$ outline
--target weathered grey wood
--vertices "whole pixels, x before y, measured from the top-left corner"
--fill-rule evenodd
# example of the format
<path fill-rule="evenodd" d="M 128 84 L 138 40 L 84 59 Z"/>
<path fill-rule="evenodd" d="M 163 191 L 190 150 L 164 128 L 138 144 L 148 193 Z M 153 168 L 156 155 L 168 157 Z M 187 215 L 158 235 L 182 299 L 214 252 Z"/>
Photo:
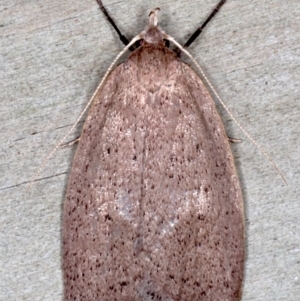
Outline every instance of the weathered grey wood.
<path fill-rule="evenodd" d="M 27 185 L 44 158 L 74 122 L 113 59 L 123 46 L 99 10 L 95 1 L 47 0 L 40 1 L 7 0 L 0 3 L 0 35 L 1 120 L 0 245 L 0 300 L 60 300 L 62 292 L 60 247 L 61 215 L 67 180 L 75 147 L 58 150 L 45 167 L 30 191 L 26 192 Z M 244 126 L 269 153 L 287 178 L 289 186 L 285 185 L 266 159 L 246 139 L 235 124 L 223 113 L 224 120 L 229 136 L 242 138 L 243 142 L 233 146 L 237 166 L 242 184 L 246 207 L 247 251 L 246 273 L 243 301 L 258 300 L 298 300 L 300 295 L 300 199 L 300 149 L 299 145 L 300 73 L 300 1 L 227 0 L 229 1 L 196 42 L 189 49 L 203 68 L 221 96 Z M 218 1 L 214 0 L 198 1 L 115 1 L 103 1 L 122 30 L 129 38 L 144 29 L 149 10 L 157 6 L 161 8 L 161 25 L 165 31 L 182 43 L 203 20 Z"/>

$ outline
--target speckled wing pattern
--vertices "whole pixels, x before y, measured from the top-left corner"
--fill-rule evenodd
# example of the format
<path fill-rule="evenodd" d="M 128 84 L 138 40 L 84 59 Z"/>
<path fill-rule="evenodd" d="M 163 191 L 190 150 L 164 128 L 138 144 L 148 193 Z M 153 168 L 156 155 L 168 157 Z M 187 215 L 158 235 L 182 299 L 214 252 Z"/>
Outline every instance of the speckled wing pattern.
<path fill-rule="evenodd" d="M 65 301 L 78 300 L 82 301 L 179 300 L 185 301 L 192 300 L 240 300 L 244 255 L 243 202 L 231 152 L 223 125 L 212 98 L 196 73 L 163 44 L 156 45 L 144 43 L 110 74 L 104 86 L 98 93 L 85 123 L 73 164 L 64 207 L 63 238 L 63 263 L 65 290 Z"/>

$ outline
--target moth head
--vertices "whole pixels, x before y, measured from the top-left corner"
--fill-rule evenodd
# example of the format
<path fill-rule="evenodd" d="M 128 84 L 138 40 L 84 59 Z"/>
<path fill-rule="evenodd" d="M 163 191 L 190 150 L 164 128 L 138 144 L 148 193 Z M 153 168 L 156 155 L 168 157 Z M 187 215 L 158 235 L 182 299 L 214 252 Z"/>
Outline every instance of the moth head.
<path fill-rule="evenodd" d="M 165 34 L 158 25 L 158 13 L 160 10 L 160 8 L 154 8 L 149 14 L 149 19 L 148 24 L 144 33 L 144 41 L 150 44 L 154 44 L 163 43 L 164 36 Z"/>
<path fill-rule="evenodd" d="M 158 12 L 160 11 L 160 7 L 159 9 L 158 7 L 154 9 L 149 13 L 148 17 L 149 15 L 149 19 L 148 26 L 150 26 L 157 27 L 158 23 Z"/>

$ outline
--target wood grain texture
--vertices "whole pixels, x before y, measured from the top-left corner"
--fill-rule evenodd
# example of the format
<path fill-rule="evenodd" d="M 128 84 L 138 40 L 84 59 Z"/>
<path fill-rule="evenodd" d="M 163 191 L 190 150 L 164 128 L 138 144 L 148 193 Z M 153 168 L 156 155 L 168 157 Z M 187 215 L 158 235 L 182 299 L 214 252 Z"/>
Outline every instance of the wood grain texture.
<path fill-rule="evenodd" d="M 0 300 L 61 300 L 62 292 L 61 261 L 61 229 L 62 207 L 74 149 L 60 149 L 47 165 L 28 195 L 26 191 L 27 184 L 43 159 L 74 122 L 79 113 L 93 92 L 110 63 L 123 46 L 99 10 L 95 1 L 35 1 L 14 0 L 0 2 L 1 65 L 0 74 L 2 87 L 1 102 L 1 201 L 0 256 L 1 266 Z M 300 233 L 299 215 L 300 211 L 299 193 L 300 160 L 299 135 L 300 56 L 299 41 L 300 1 L 230 0 L 190 49 L 222 97 L 233 110 L 235 115 L 271 155 L 287 178 L 290 186 L 286 186 L 266 160 L 242 135 L 235 124 L 221 111 L 228 135 L 244 139 L 242 143 L 232 146 L 245 200 L 246 210 L 247 259 L 243 301 L 256 300 L 297 300 L 300 293 Z M 161 9 L 161 25 L 167 33 L 173 36 L 182 43 L 199 23 L 206 17 L 218 0 L 184 2 L 180 1 L 143 1 L 137 0 L 128 2 L 110 1 L 106 5 L 127 37 L 132 37 L 144 28 L 149 11 L 158 5 Z"/>

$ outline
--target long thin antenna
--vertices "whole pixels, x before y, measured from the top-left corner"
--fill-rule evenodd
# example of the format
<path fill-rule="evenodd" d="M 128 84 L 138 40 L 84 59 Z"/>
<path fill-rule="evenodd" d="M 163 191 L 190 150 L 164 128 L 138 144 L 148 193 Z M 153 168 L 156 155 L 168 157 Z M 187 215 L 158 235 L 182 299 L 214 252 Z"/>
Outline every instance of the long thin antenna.
<path fill-rule="evenodd" d="M 173 43 L 191 59 L 200 72 L 202 76 L 208 85 L 222 105 L 229 115 L 242 131 L 251 142 L 261 151 L 270 162 L 272 165 L 277 171 L 282 178 L 286 185 L 288 185 L 288 184 L 284 176 L 270 156 L 261 145 L 257 143 L 253 137 L 249 134 L 237 120 L 233 115 L 227 106 L 221 98 L 209 80 L 200 66 L 188 51 L 182 46 L 172 37 L 166 34 L 164 38 L 167 39 Z"/>
<path fill-rule="evenodd" d="M 121 32 L 114 21 L 110 16 L 103 4 L 101 0 L 96 0 L 99 5 L 100 8 L 102 12 L 103 12 L 107 19 L 113 27 L 117 33 L 120 39 L 125 46 L 129 44 L 129 41 Z"/>
<path fill-rule="evenodd" d="M 201 33 L 206 26 L 217 13 L 224 4 L 225 4 L 226 0 L 221 0 L 208 17 L 204 22 L 190 37 L 184 45 L 183 48 L 188 48 L 196 39 Z M 180 56 L 181 50 L 179 47 L 176 52 L 178 56 Z"/>
<path fill-rule="evenodd" d="M 99 85 L 82 112 L 81 113 L 74 124 L 64 137 L 62 138 L 49 154 L 43 161 L 39 168 L 33 177 L 32 182 L 31 180 L 27 190 L 31 188 L 32 183 L 36 180 L 41 171 L 47 162 L 70 134 L 75 128 L 78 123 L 81 119 L 84 114 L 90 106 L 94 100 L 99 91 L 102 87 L 106 79 L 116 63 L 125 52 L 136 42 L 144 37 L 144 33 L 142 32 L 131 40 L 131 42 L 126 46 L 124 48 L 117 56 L 111 64 L 105 74 Z"/>

